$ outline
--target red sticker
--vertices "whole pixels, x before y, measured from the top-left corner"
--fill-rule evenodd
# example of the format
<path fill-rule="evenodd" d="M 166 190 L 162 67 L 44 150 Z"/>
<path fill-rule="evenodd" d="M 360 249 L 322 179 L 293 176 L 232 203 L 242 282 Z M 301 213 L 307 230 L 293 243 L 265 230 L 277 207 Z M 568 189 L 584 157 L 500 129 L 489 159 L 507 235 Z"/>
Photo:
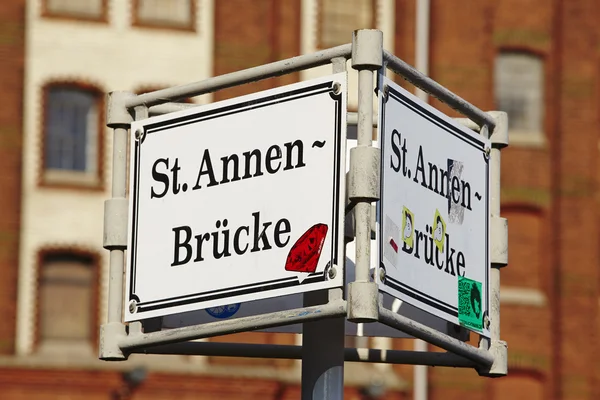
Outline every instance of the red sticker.
<path fill-rule="evenodd" d="M 319 223 L 308 229 L 297 241 L 291 248 L 286 261 L 285 270 L 290 271 L 312 273 L 316 271 L 321 252 L 326 236 L 328 229 L 328 225 Z"/>
<path fill-rule="evenodd" d="M 389 243 L 396 253 L 398 252 L 398 246 L 393 239 L 394 238 L 392 238 Z"/>

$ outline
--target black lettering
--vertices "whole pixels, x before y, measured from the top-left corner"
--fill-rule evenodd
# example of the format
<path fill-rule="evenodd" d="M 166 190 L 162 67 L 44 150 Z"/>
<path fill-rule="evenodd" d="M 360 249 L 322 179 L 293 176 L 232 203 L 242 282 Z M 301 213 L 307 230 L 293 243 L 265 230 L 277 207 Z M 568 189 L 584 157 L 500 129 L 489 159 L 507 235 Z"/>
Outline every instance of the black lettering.
<path fill-rule="evenodd" d="M 465 260 L 464 255 L 463 253 L 459 251 L 457 255 L 457 274 L 464 277 L 465 276 L 465 272 L 464 270 L 461 274 L 461 268 L 464 268 L 465 266 Z"/>
<path fill-rule="evenodd" d="M 200 189 L 202 187 L 200 184 L 200 180 L 203 175 L 207 175 L 210 181 L 207 187 L 218 185 L 217 181 L 215 179 L 214 173 L 210 156 L 208 149 L 205 149 L 203 154 L 202 161 L 199 173 L 197 179 L 197 181 L 193 189 L 194 190 Z"/>
<path fill-rule="evenodd" d="M 235 154 L 233 154 L 228 157 L 221 157 L 223 173 L 222 177 L 221 184 L 230 182 L 231 181 L 236 181 L 240 180 L 239 173 L 239 157 Z M 233 164 L 233 178 L 229 178 L 229 168 L 228 168 L 230 164 Z"/>
<path fill-rule="evenodd" d="M 175 241 L 173 262 L 170 266 L 175 266 L 185 264 L 191 259 L 192 255 L 192 248 L 189 244 L 192 234 L 191 228 L 188 226 L 181 226 L 172 229 L 175 235 Z M 180 257 L 180 251 L 181 247 L 185 249 L 185 256 L 182 260 Z M 181 231 L 185 232 L 185 238 L 182 242 L 181 237 Z"/>
<path fill-rule="evenodd" d="M 274 242 L 277 247 L 281 248 L 287 245 L 291 237 L 288 235 L 284 242 L 280 240 L 282 234 L 288 234 L 291 232 L 291 226 L 289 220 L 283 218 L 278 221 L 274 227 Z"/>
<path fill-rule="evenodd" d="M 419 244 L 422 239 L 423 239 L 424 235 L 422 232 L 415 230 L 414 233 L 415 233 L 414 240 L 416 240 L 415 251 L 415 255 L 413 255 L 417 258 L 420 258 L 419 253 Z"/>
<path fill-rule="evenodd" d="M 247 236 L 249 236 L 250 232 L 248 226 L 240 226 L 236 231 L 234 235 L 233 247 L 236 254 L 240 255 L 244 254 L 247 250 L 249 246 L 248 242 L 243 249 L 240 246 L 240 232 L 245 231 Z"/>
<path fill-rule="evenodd" d="M 163 191 L 160 193 L 155 192 L 153 186 L 151 189 L 151 198 L 160 198 L 164 197 L 168 190 L 169 184 L 169 178 L 166 173 L 162 173 L 157 171 L 158 164 L 164 164 L 167 169 L 169 164 L 169 159 L 160 158 L 154 162 L 152 170 L 152 176 L 154 180 L 158 182 L 162 182 L 164 185 Z"/>
<path fill-rule="evenodd" d="M 407 176 L 408 170 L 406 166 L 406 155 L 407 151 L 406 144 L 406 139 L 404 139 L 402 149 L 403 154 L 402 156 L 403 174 L 405 176 Z"/>
<path fill-rule="evenodd" d="M 203 233 L 205 234 L 197 235 L 195 236 L 196 242 L 196 257 L 193 262 L 199 262 L 205 260 L 202 256 L 202 247 L 204 242 L 206 241 L 206 242 L 210 240 L 210 234 L 208 233 Z"/>
<path fill-rule="evenodd" d="M 254 237 L 253 235 L 254 244 L 251 250 L 253 252 L 264 250 L 268 250 L 272 248 L 270 244 L 266 235 L 266 231 L 268 227 L 273 223 L 269 222 L 263 224 L 262 231 L 259 232 L 260 218 L 260 212 L 255 212 L 251 214 L 254 218 Z M 263 244 L 262 250 L 259 246 L 259 240 L 262 241 L 262 246 Z"/>
<path fill-rule="evenodd" d="M 178 182 L 178 173 L 181 168 L 179 167 L 178 162 L 178 158 L 176 158 L 173 166 L 171 170 L 173 177 L 173 184 L 172 189 L 174 194 L 178 194 L 180 192 L 180 188 L 181 186 Z"/>
<path fill-rule="evenodd" d="M 415 183 L 419 183 L 419 171 L 421 174 L 421 185 L 426 188 L 427 188 L 426 179 L 424 168 L 423 154 L 422 150 L 422 146 L 419 146 L 419 150 L 417 162 L 417 166 L 414 179 L 413 179 Z"/>
<path fill-rule="evenodd" d="M 440 191 L 440 195 L 446 197 L 446 192 L 450 193 L 449 192 L 448 172 L 442 169 L 440 169 L 441 178 Z M 443 189 L 448 188 L 447 192 Z"/>
<path fill-rule="evenodd" d="M 442 261 L 440 265 L 439 257 L 440 253 L 436 245 L 435 254 L 435 260 L 437 268 L 441 271 L 442 270 L 444 266 L 444 262 Z"/>
<path fill-rule="evenodd" d="M 391 143 L 393 155 L 391 155 L 390 160 L 390 166 L 395 172 L 399 172 L 401 165 L 400 150 L 399 146 L 401 139 L 400 133 L 395 129 L 392 132 L 391 139 Z M 397 165 L 394 165 L 394 155 L 396 156 L 397 160 Z M 397 138 L 398 143 L 397 145 L 393 138 Z"/>
<path fill-rule="evenodd" d="M 468 210 L 472 210 L 471 205 L 471 191 L 470 184 L 467 182 L 461 180 L 462 186 L 462 204 L 461 202 L 462 207 L 466 207 Z M 465 205 L 465 199 L 467 199 L 467 203 Z"/>
<path fill-rule="evenodd" d="M 438 186 L 438 167 L 432 163 L 428 163 L 429 167 L 429 183 L 428 188 L 436 193 L 439 193 Z M 434 179 L 435 177 L 435 185 L 432 184 Z"/>
<path fill-rule="evenodd" d="M 448 234 L 446 234 L 446 241 L 445 245 L 446 253 L 446 265 L 445 272 L 450 274 L 454 276 L 456 275 L 454 271 L 454 263 L 453 259 L 455 251 L 455 249 L 451 248 L 450 243 L 450 238 Z"/>
<path fill-rule="evenodd" d="M 273 168 L 272 161 L 281 159 L 282 153 L 280 147 L 276 145 L 272 145 L 267 151 L 265 159 L 265 166 L 267 171 L 271 174 L 276 173 L 279 169 L 281 165 L 281 161 L 278 162 L 276 168 Z"/>
<path fill-rule="evenodd" d="M 452 200 L 454 203 L 458 203 L 460 199 L 460 191 L 459 193 L 460 187 L 460 183 L 457 177 L 453 175 L 452 180 L 452 191 L 451 196 Z M 457 196 L 459 197 L 455 197 L 455 193 Z"/>
<path fill-rule="evenodd" d="M 231 255 L 229 251 L 229 230 L 227 229 L 222 230 L 223 236 L 223 249 L 220 253 L 218 249 L 219 245 L 219 231 L 212 232 L 213 240 L 213 255 L 214 259 L 219 259 L 223 257 L 227 257 Z M 226 218 L 223 221 L 223 228 L 226 228 L 228 222 Z M 217 220 L 216 225 L 217 230 L 220 226 L 221 222 Z"/>
<path fill-rule="evenodd" d="M 250 152 L 245 152 L 243 153 L 245 164 L 245 171 L 244 175 L 242 179 L 247 179 L 253 177 L 262 176 L 263 174 L 261 168 L 261 154 L 260 150 L 256 149 Z M 251 172 L 251 159 L 254 155 L 255 165 L 254 173 L 252 176 Z"/>
<path fill-rule="evenodd" d="M 296 140 L 291 143 L 285 143 L 284 145 L 286 148 L 286 165 L 283 170 L 287 170 L 295 168 L 300 168 L 305 166 L 303 159 L 303 142 L 300 140 Z M 297 161 L 295 166 L 292 166 L 292 152 L 294 147 L 297 148 Z"/>
<path fill-rule="evenodd" d="M 432 231 L 432 228 L 428 225 L 426 225 L 426 232 L 430 233 L 428 234 L 430 235 L 424 235 L 424 258 L 426 263 L 433 266 L 433 248 L 435 247 L 433 243 L 433 239 L 431 235 Z"/>

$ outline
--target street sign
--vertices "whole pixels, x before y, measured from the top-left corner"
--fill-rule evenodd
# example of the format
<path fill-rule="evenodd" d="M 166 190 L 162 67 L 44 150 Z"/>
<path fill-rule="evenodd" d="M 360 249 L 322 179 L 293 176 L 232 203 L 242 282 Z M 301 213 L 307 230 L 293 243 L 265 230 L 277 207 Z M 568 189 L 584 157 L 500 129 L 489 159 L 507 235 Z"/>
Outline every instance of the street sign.
<path fill-rule="evenodd" d="M 235 303 L 223 306 L 169 315 L 162 318 L 162 328 L 169 329 L 197 325 L 229 319 L 252 316 L 303 307 L 303 294 L 293 294 L 242 303 Z M 408 303 L 397 300 L 387 294 L 383 294 L 383 305 L 395 311 L 404 316 L 442 332 L 451 333 L 446 321 L 414 307 Z M 412 336 L 378 322 L 363 324 L 358 324 L 346 321 L 345 326 L 345 336 L 352 336 L 361 335 L 368 336 L 409 338 Z M 350 282 L 355 281 L 355 244 L 352 240 L 346 246 L 345 281 Z M 347 130 L 346 153 L 346 172 L 349 171 L 349 160 L 350 148 L 357 146 L 356 133 L 356 126 L 349 125 Z M 265 329 L 264 331 L 302 334 L 302 324 L 294 324 Z M 375 266 L 378 262 L 378 255 L 376 251 L 376 243 L 372 240 L 371 265 Z M 379 145 L 374 141 L 373 146 Z"/>
<path fill-rule="evenodd" d="M 127 264 L 125 322 L 201 309 L 212 308 L 214 316 L 234 314 L 235 304 L 297 293 L 342 286 L 344 274 L 343 249 L 345 139 L 346 133 L 346 76 L 342 73 L 132 123 L 130 183 L 130 211 Z"/>
<path fill-rule="evenodd" d="M 388 79 L 383 78 L 384 95 L 380 96 L 379 105 L 380 114 L 379 135 L 382 144 L 381 197 L 379 208 L 379 268 L 383 270 L 375 275 L 381 290 L 441 318 L 489 337 L 489 332 L 485 323 L 489 310 L 489 154 L 490 142 L 420 100 Z"/>

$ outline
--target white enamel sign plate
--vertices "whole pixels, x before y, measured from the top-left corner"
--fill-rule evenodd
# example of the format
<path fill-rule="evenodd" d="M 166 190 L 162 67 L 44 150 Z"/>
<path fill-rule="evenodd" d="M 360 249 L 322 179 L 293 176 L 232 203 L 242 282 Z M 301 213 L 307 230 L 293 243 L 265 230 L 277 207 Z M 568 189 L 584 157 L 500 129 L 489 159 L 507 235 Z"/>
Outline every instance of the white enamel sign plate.
<path fill-rule="evenodd" d="M 230 304 L 226 306 L 170 315 L 162 318 L 162 327 L 168 329 L 201 324 L 229 319 L 252 316 L 303 307 L 303 295 L 298 293 L 293 295 L 285 296 L 241 303 Z M 446 321 L 414 307 L 406 302 L 401 302 L 384 293 L 383 300 L 384 306 L 397 312 L 402 315 L 442 332 L 453 335 L 453 329 L 450 330 Z M 401 337 L 405 338 L 411 337 L 403 332 L 380 323 L 353 323 L 346 321 L 345 328 L 345 334 L 349 336 L 355 336 L 359 335 L 366 336 Z M 351 282 L 355 280 L 355 244 L 353 240 L 346 245 L 346 282 Z M 346 147 L 346 171 L 349 171 L 349 150 L 357 145 L 356 136 L 356 125 L 348 127 Z M 270 332 L 302 333 L 302 323 L 265 329 Z M 378 259 L 374 241 L 372 241 L 371 266 L 377 265 Z M 373 146 L 379 146 L 374 141 Z"/>
<path fill-rule="evenodd" d="M 460 125 L 384 77 L 384 83 L 388 88 L 388 96 L 380 96 L 380 114 L 379 135 L 382 150 L 381 195 L 379 214 L 379 266 L 385 270 L 385 278 L 381 281 L 381 274 L 375 274 L 381 290 L 432 314 L 487 336 L 490 334 L 483 324 L 489 309 L 489 164 L 486 150 L 491 145 L 487 139 Z"/>
<path fill-rule="evenodd" d="M 125 322 L 207 308 L 223 314 L 230 312 L 226 305 L 327 288 L 343 286 L 343 251 L 344 185 L 346 118 L 346 79 L 343 73 L 132 123 L 129 241 L 127 257 L 126 307 Z"/>

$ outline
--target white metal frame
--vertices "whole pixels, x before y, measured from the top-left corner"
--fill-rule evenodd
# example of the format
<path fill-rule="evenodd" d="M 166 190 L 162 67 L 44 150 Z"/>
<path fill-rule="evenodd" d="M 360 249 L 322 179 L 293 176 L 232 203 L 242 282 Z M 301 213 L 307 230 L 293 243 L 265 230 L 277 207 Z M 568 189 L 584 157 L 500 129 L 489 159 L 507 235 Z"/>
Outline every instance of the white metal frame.
<path fill-rule="evenodd" d="M 139 95 L 123 92 L 111 92 L 108 99 L 107 124 L 114 133 L 112 197 L 105 202 L 104 246 L 110 253 L 109 299 L 108 322 L 101 327 L 99 357 L 105 360 L 124 360 L 132 353 L 209 355 L 284 358 L 303 358 L 306 363 L 311 356 L 302 348 L 312 347 L 310 335 L 305 334 L 303 346 L 257 345 L 187 342 L 192 340 L 238 332 L 299 323 L 308 324 L 324 323 L 326 319 L 341 321 L 341 330 L 332 328 L 339 337 L 341 349 L 323 368 L 322 375 L 338 383 L 334 390 L 316 378 L 309 385 L 314 393 L 302 398 L 313 398 L 320 384 L 322 397 L 340 398 L 340 372 L 343 379 L 343 360 L 473 368 L 485 376 L 502 376 L 507 374 L 507 344 L 500 339 L 500 269 L 507 265 L 507 220 L 500 217 L 500 150 L 508 145 L 507 118 L 505 113 L 497 112 L 486 113 L 453 93 L 384 49 L 382 33 L 376 30 L 354 31 L 352 43 L 200 81 Z M 341 289 L 332 289 L 325 293 L 306 294 L 304 308 L 277 312 L 155 332 L 143 332 L 141 323 L 122 324 L 123 297 L 124 253 L 126 249 L 128 206 L 126 196 L 128 131 L 132 121 L 187 108 L 194 105 L 174 103 L 181 99 L 318 66 L 332 64 L 333 72 L 345 71 L 348 59 L 358 72 L 358 113 L 349 113 L 349 120 L 355 120 L 358 126 L 358 145 L 351 150 L 347 190 L 349 208 L 353 209 L 356 246 L 356 280 L 347 284 L 345 298 Z M 489 316 L 490 339 L 481 337 L 479 348 L 469 345 L 458 339 L 411 320 L 383 307 L 376 283 L 370 279 L 370 258 L 372 203 L 379 200 L 379 149 L 372 148 L 374 74 L 383 68 L 393 71 L 419 88 L 441 100 L 467 117 L 458 120 L 492 141 L 491 160 L 491 308 Z M 380 322 L 447 350 L 447 353 L 369 350 L 365 356 L 354 349 L 343 349 L 343 322 L 345 318 L 354 322 Z"/>

